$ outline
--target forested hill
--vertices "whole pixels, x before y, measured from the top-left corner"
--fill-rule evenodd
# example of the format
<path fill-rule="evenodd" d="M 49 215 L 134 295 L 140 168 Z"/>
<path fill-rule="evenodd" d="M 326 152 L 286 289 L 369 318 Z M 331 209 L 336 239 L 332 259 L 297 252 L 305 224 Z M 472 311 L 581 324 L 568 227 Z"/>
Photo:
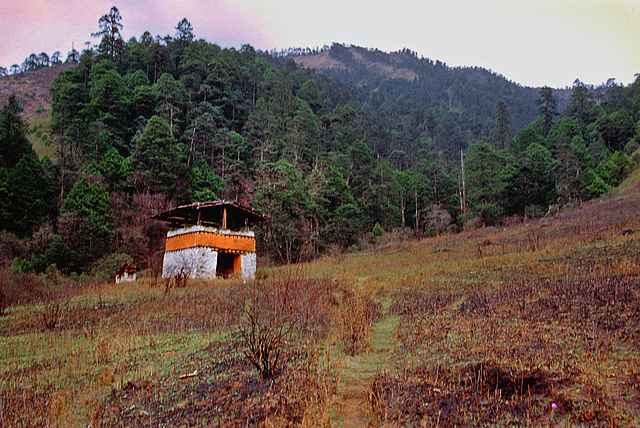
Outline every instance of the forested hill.
<path fill-rule="evenodd" d="M 507 104 L 513 129 L 516 132 L 535 120 L 537 109 L 536 101 L 539 89 L 521 86 L 485 69 L 476 67 L 451 68 L 442 62 L 420 57 L 409 49 L 388 53 L 373 49 L 337 44 L 331 46 L 321 51 L 292 50 L 296 63 L 302 67 L 316 69 L 341 81 L 376 92 L 382 99 L 395 99 L 402 97 L 411 100 L 424 108 L 437 109 L 464 115 L 470 131 L 482 134 L 491 126 L 491 121 L 497 102 L 502 101 Z M 555 89 L 553 94 L 558 100 L 558 108 L 561 113 L 568 106 L 570 89 Z"/>
<path fill-rule="evenodd" d="M 237 51 L 196 38 L 187 18 L 177 24 L 175 36 L 155 37 L 146 32 L 125 42 L 117 7 L 99 20 L 99 44 L 80 53 L 72 50 L 51 88 L 51 123 L 26 125 L 21 99 L 29 88 L 1 101 L 0 122 L 0 224 L 6 233 L 0 233 L 0 270 L 11 265 L 19 272 L 44 271 L 53 265 L 64 272 L 89 272 L 128 258 L 140 267 L 158 270 L 163 246 L 163 225 L 151 220 L 152 215 L 176 205 L 222 198 L 251 206 L 271 219 L 257 230 L 261 259 L 284 263 L 311 259 L 325 253 L 363 249 L 385 237 L 407 239 L 543 215 L 551 203 L 575 203 L 602 195 L 621 182 L 640 161 L 640 80 L 626 87 L 612 83 L 597 89 L 575 82 L 566 110 L 552 88 L 527 89 L 480 68 L 453 69 L 407 52 L 391 53 L 334 45 L 322 52 L 261 52 L 246 44 Z M 29 132 L 46 137 L 56 156 L 38 159 L 27 137 Z M 45 66 L 44 54 L 29 56 L 20 70 L 3 79 L 25 76 Z"/>

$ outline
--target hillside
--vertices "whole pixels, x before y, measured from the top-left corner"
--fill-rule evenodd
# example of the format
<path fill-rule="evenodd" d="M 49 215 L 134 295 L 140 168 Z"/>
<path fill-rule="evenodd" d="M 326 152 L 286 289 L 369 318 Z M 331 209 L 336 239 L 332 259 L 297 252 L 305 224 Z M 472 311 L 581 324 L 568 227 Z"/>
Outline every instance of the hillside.
<path fill-rule="evenodd" d="M 622 181 L 640 158 L 631 156 L 638 145 L 637 131 L 639 86 L 603 88 L 600 98 L 592 97 L 592 89 L 578 85 L 572 91 L 572 104 L 563 118 L 550 91 L 522 87 L 482 68 L 452 68 L 405 50 L 393 53 L 340 45 L 309 56 L 320 67 L 329 64 L 326 73 L 296 65 L 295 57 L 258 51 L 246 45 L 241 50 L 225 49 L 202 40 L 155 39 L 132 40 L 119 52 L 84 50 L 76 67 L 59 73 L 50 94 L 54 101 L 49 117 L 45 88 L 56 69 L 8 77 L 5 84 L 23 91 L 28 126 L 15 126 L 23 121 L 17 101 L 3 112 L 3 134 L 28 137 L 3 139 L 2 161 L 9 167 L 0 186 L 13 190 L 4 196 L 5 229 L 30 243 L 41 228 L 48 228 L 37 253 L 26 251 L 5 256 L 7 267 L 17 256 L 25 273 L 57 268 L 65 275 L 87 273 L 116 254 L 127 254 L 139 267 L 157 269 L 160 239 L 149 219 L 162 207 L 222 199 L 248 205 L 272 218 L 270 223 L 256 228 L 260 250 L 274 265 L 306 261 L 337 252 L 354 252 L 367 247 L 371 235 L 385 231 L 416 239 L 465 229 L 471 225 L 513 223 L 543 216 L 551 206 L 598 198 Z M 72 202 L 85 230 L 72 223 L 64 208 Z M 46 161 L 40 167 L 24 156 L 33 149 Z M 97 196 L 108 203 L 94 204 L 89 200 Z M 34 202 L 25 218 L 25 201 Z M 43 117 L 33 120 L 33 106 Z M 92 217 L 79 208 L 92 207 Z M 93 186 L 95 193 L 83 191 L 84 186 Z"/>
<path fill-rule="evenodd" d="M 55 79 L 61 71 L 71 68 L 72 64 L 64 64 L 54 67 L 46 67 L 35 71 L 31 71 L 0 77 L 0 108 L 5 104 L 9 95 L 15 93 L 18 99 L 22 104 L 24 110 L 22 114 L 25 121 L 30 121 L 50 114 L 52 102 L 50 90 Z"/>
<path fill-rule="evenodd" d="M 404 55 L 399 53 L 389 54 L 390 61 L 378 61 L 374 58 L 370 58 L 360 48 L 352 47 L 347 49 L 352 56 L 354 62 L 342 62 L 335 58 L 330 49 L 316 54 L 299 56 L 294 57 L 297 64 L 305 68 L 313 68 L 322 71 L 340 70 L 354 72 L 359 68 L 364 67 L 370 73 L 391 79 L 402 79 L 411 81 L 419 75 L 404 65 Z"/>
<path fill-rule="evenodd" d="M 473 116 L 476 122 L 488 127 L 495 110 L 496 103 L 501 100 L 508 105 L 514 133 L 535 120 L 537 109 L 536 100 L 539 94 L 539 88 L 524 87 L 510 81 L 505 77 L 477 67 L 466 67 L 452 68 L 441 62 L 419 57 L 413 52 L 407 49 L 397 52 L 388 53 L 373 49 L 335 44 L 329 49 L 316 53 L 292 56 L 299 66 L 318 70 L 342 81 L 379 92 L 390 98 L 405 97 L 424 104 L 426 98 L 431 106 L 445 105 L 450 109 Z M 553 94 L 558 100 L 558 108 L 561 113 L 569 103 L 569 89 L 556 89 Z"/>
<path fill-rule="evenodd" d="M 557 217 L 504 228 L 486 228 L 412 242 L 394 242 L 384 235 L 370 251 L 321 259 L 313 263 L 263 271 L 262 280 L 252 283 L 190 281 L 184 288 L 174 288 L 169 280 L 142 279 L 127 286 L 104 283 L 88 286 L 50 274 L 30 281 L 48 281 L 44 303 L 8 307 L 0 322 L 0 351 L 3 383 L 2 419 L 11 426 L 79 425 L 108 426 L 264 426 L 478 426 L 604 426 L 639 426 L 640 374 L 638 360 L 640 337 L 640 186 L 636 170 L 634 186 L 610 197 L 562 212 Z M 247 356 L 260 342 L 278 373 L 263 380 Z"/>

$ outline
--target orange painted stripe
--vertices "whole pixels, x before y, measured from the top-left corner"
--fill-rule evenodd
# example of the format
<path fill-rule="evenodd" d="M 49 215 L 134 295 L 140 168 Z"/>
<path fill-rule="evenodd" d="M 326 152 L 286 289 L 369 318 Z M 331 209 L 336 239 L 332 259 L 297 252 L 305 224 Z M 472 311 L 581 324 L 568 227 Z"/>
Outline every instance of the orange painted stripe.
<path fill-rule="evenodd" d="M 242 236 L 216 234 L 208 232 L 194 232 L 192 233 L 182 234 L 166 238 L 165 252 L 174 251 L 196 247 L 207 247 L 222 250 L 244 252 L 255 252 L 255 238 Z"/>

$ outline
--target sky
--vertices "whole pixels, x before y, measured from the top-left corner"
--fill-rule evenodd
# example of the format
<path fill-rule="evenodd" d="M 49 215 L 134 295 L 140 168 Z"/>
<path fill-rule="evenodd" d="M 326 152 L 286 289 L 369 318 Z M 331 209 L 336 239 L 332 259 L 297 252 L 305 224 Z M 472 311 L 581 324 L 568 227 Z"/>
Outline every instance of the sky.
<path fill-rule="evenodd" d="M 640 0 L 108 0 L 0 0 L 0 65 L 8 68 L 14 63 L 20 64 L 32 53 L 60 51 L 64 59 L 73 46 L 80 51 L 86 47 L 85 43 L 98 44 L 100 39 L 90 37 L 98 29 L 98 20 L 115 5 L 121 13 L 125 41 L 148 31 L 153 35 L 175 35 L 176 24 L 185 16 L 193 26 L 195 36 L 224 47 L 240 48 L 245 43 L 262 50 L 281 49 L 291 47 L 321 47 L 335 42 L 382 50 L 389 52 L 409 48 L 420 56 L 444 62 L 450 66 L 480 66 L 525 86 L 564 88 L 579 78 L 583 83 L 598 85 L 613 77 L 618 83 L 630 84 L 640 72 Z"/>

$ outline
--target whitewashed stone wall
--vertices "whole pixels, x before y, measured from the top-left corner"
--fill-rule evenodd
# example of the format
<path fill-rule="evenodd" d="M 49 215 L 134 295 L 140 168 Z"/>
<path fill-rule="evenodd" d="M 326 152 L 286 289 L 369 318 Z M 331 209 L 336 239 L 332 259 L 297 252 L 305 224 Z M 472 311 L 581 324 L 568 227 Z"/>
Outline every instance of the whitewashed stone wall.
<path fill-rule="evenodd" d="M 165 253 L 163 265 L 163 277 L 169 277 L 178 275 L 182 272 L 191 278 L 201 278 L 212 279 L 216 277 L 217 256 L 217 252 L 210 248 L 197 247 Z"/>
<path fill-rule="evenodd" d="M 246 253 L 241 256 L 241 267 L 242 271 L 241 276 L 244 279 L 254 279 L 256 272 L 256 253 Z"/>

